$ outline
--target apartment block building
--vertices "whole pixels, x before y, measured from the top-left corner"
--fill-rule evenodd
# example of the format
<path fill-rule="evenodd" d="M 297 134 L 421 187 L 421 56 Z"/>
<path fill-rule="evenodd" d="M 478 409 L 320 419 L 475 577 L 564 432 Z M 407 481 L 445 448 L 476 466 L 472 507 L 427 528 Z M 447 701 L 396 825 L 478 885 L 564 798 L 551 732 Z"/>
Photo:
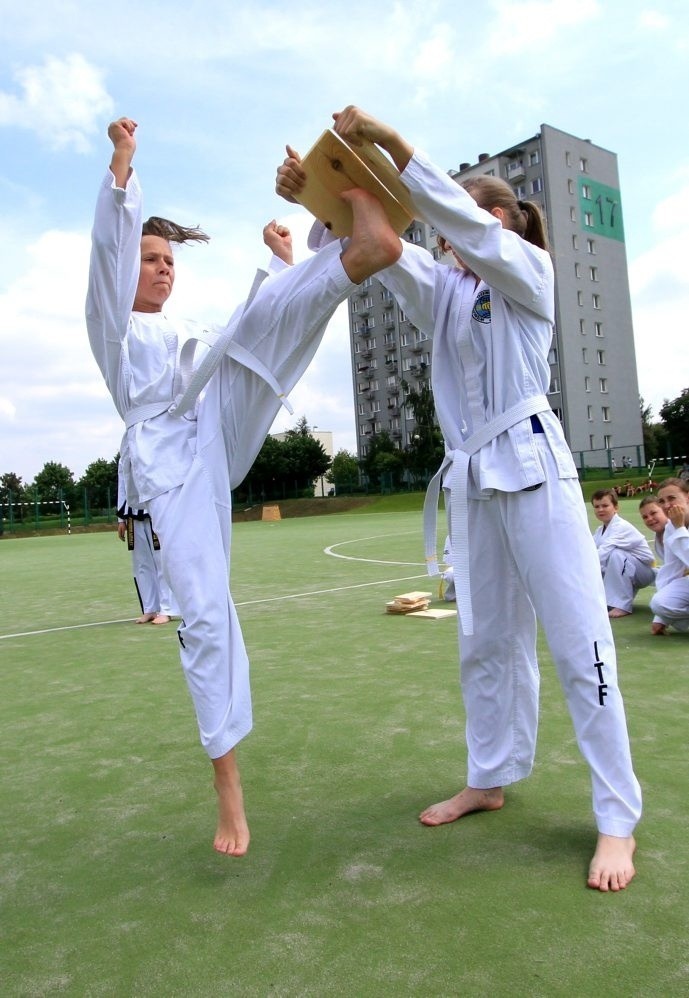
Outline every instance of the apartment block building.
<path fill-rule="evenodd" d="M 543 123 L 538 133 L 497 154 L 480 153 L 475 164 L 463 162 L 448 174 L 459 183 L 476 174 L 496 175 L 508 181 L 520 199 L 536 201 L 545 215 L 556 277 L 556 321 L 550 356 L 551 379 L 548 393 L 551 406 L 559 417 L 578 466 L 607 466 L 613 458 L 621 468 L 623 455 L 643 464 L 642 430 L 617 158 L 614 153 Z M 413 326 L 390 294 L 374 279 L 368 279 L 349 298 L 349 313 L 352 371 L 359 457 L 364 457 L 371 435 L 387 430 L 398 448 L 406 448 L 415 431 L 413 414 L 404 407 L 405 388 L 416 390 L 431 377 L 433 338 Z M 437 257 L 435 230 L 416 220 L 402 237 L 426 247 Z"/>

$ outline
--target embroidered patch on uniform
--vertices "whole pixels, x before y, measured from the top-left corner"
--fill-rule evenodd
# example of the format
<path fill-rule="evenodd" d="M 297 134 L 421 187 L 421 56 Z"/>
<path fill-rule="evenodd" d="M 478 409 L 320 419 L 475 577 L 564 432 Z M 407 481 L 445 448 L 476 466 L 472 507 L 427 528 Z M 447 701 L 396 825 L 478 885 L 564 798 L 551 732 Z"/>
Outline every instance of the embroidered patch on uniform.
<path fill-rule="evenodd" d="M 485 289 L 476 297 L 472 312 L 472 318 L 482 323 L 489 323 L 491 320 L 491 308 L 490 293 L 489 289 Z"/>

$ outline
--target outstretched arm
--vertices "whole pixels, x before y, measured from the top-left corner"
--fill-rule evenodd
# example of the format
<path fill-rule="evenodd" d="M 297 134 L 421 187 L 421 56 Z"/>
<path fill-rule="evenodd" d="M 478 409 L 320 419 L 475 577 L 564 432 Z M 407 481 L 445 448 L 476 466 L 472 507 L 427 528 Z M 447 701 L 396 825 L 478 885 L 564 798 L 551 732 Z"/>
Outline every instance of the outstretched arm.
<path fill-rule="evenodd" d="M 124 189 L 131 173 L 131 165 L 136 148 L 134 133 L 138 124 L 130 118 L 123 117 L 109 124 L 108 135 L 113 144 L 114 149 L 110 165 L 111 171 L 114 175 L 117 187 Z"/>
<path fill-rule="evenodd" d="M 335 122 L 334 131 L 353 145 L 360 145 L 364 140 L 372 142 L 380 146 L 388 152 L 400 173 L 403 172 L 412 157 L 414 150 L 412 145 L 390 126 L 374 118 L 353 105 L 348 105 L 342 112 L 333 113 L 333 118 Z"/>

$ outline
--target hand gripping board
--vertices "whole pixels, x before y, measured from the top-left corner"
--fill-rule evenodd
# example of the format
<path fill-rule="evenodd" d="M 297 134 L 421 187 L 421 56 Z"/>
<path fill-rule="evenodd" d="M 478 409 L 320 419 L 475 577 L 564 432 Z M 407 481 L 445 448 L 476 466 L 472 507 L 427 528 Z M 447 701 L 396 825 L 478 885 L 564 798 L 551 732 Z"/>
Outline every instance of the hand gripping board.
<path fill-rule="evenodd" d="M 320 137 L 303 159 L 301 164 L 307 175 L 306 184 L 297 199 L 337 237 L 352 235 L 352 214 L 350 206 L 339 197 L 340 192 L 355 187 L 363 188 L 376 196 L 382 203 L 390 224 L 397 234 L 404 232 L 414 219 L 414 209 L 411 198 L 394 165 L 375 144 L 366 142 L 360 146 L 351 146 L 332 130 L 328 128 Z"/>

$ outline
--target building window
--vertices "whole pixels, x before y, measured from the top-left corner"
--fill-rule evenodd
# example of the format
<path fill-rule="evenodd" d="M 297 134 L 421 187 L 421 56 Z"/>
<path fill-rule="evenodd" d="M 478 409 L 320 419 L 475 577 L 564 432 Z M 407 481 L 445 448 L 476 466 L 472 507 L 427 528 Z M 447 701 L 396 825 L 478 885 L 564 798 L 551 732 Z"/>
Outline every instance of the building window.
<path fill-rule="evenodd" d="M 584 157 L 580 157 L 579 162 L 579 167 L 580 171 L 584 173 L 588 173 L 588 160 Z"/>
<path fill-rule="evenodd" d="M 529 165 L 532 166 L 539 164 L 539 153 L 536 149 L 529 154 Z"/>
<path fill-rule="evenodd" d="M 601 307 L 601 296 L 598 294 L 592 294 L 592 302 L 593 308 L 599 310 Z"/>
<path fill-rule="evenodd" d="M 589 376 L 585 376 L 585 389 L 586 393 L 591 391 L 590 378 Z"/>
<path fill-rule="evenodd" d="M 596 247 L 595 240 L 587 238 L 586 242 L 587 246 L 587 252 L 592 255 L 596 255 Z"/>
<path fill-rule="evenodd" d="M 549 352 L 548 357 L 548 363 L 551 365 L 556 365 L 558 360 L 557 355 L 557 351 L 556 347 L 552 347 Z"/>
<path fill-rule="evenodd" d="M 604 422 L 610 422 L 610 408 L 606 406 L 602 406 L 602 417 Z"/>
<path fill-rule="evenodd" d="M 365 407 L 364 403 L 358 403 L 358 415 L 363 416 L 365 411 Z"/>
<path fill-rule="evenodd" d="M 381 406 L 380 400 L 376 400 L 371 403 L 371 411 L 372 413 L 376 413 L 380 412 Z"/>
<path fill-rule="evenodd" d="M 589 422 L 593 421 L 593 408 L 590 404 L 587 407 L 587 418 Z"/>
<path fill-rule="evenodd" d="M 515 189 L 515 195 L 518 200 L 523 200 L 526 195 L 526 190 L 524 185 L 518 185 Z"/>
<path fill-rule="evenodd" d="M 405 348 L 408 344 L 408 332 L 404 332 L 400 334 L 400 345 Z"/>
<path fill-rule="evenodd" d="M 358 301 L 356 300 L 352 300 L 351 303 L 351 312 L 353 313 L 357 313 L 358 309 Z"/>
<path fill-rule="evenodd" d="M 608 393 L 608 385 L 607 378 L 600 378 L 599 383 L 600 393 Z"/>
<path fill-rule="evenodd" d="M 570 220 L 573 222 L 577 221 L 576 220 L 576 210 L 573 206 L 571 207 L 570 208 Z"/>
<path fill-rule="evenodd" d="M 586 335 L 586 329 L 585 320 L 580 318 L 579 322 L 580 332 L 582 335 Z"/>
<path fill-rule="evenodd" d="M 588 364 L 588 359 L 587 348 L 582 348 L 582 360 L 583 364 Z"/>
<path fill-rule="evenodd" d="M 374 304 L 372 296 L 366 296 L 362 301 L 362 309 L 369 309 L 373 308 L 373 304 Z"/>
<path fill-rule="evenodd" d="M 572 163 L 571 153 L 569 151 L 565 151 L 565 160 L 566 166 L 571 167 Z"/>
<path fill-rule="evenodd" d="M 594 223 L 593 218 L 593 214 L 590 212 L 584 212 L 584 224 L 589 227 L 592 227 Z"/>
<path fill-rule="evenodd" d="M 578 305 L 583 307 L 583 292 L 581 291 L 577 291 L 577 303 Z"/>
<path fill-rule="evenodd" d="M 577 235 L 573 234 L 575 235 L 572 235 L 572 247 L 575 252 L 579 248 Z"/>
<path fill-rule="evenodd" d="M 543 190 L 542 177 L 536 177 L 531 182 L 530 188 L 532 194 L 541 192 Z"/>
<path fill-rule="evenodd" d="M 603 330 L 601 322 L 594 322 L 594 332 L 596 337 L 603 337 Z"/>
<path fill-rule="evenodd" d="M 384 344 L 389 345 L 394 344 L 394 332 L 386 332 L 384 335 Z"/>
<path fill-rule="evenodd" d="M 551 379 L 548 391 L 548 395 L 549 394 L 559 393 L 559 380 L 555 377 Z"/>
<path fill-rule="evenodd" d="M 567 184 L 568 188 L 568 192 L 570 195 L 574 195 L 575 191 L 574 181 L 572 179 L 568 179 Z"/>
<path fill-rule="evenodd" d="M 420 229 L 413 229 L 408 235 L 408 241 L 415 244 L 420 244 L 422 241 L 422 235 Z"/>
<path fill-rule="evenodd" d="M 594 448 L 595 450 L 595 438 L 594 434 L 590 434 L 589 439 L 589 449 L 593 450 Z"/>
<path fill-rule="evenodd" d="M 591 281 L 597 282 L 599 280 L 598 275 L 598 269 L 595 265 L 588 268 Z"/>
<path fill-rule="evenodd" d="M 591 190 L 589 185 L 583 184 L 581 188 L 581 194 L 583 198 L 591 200 Z"/>
<path fill-rule="evenodd" d="M 581 270 L 579 262 L 575 262 L 574 266 L 574 270 L 575 278 L 579 279 L 581 276 Z"/>
<path fill-rule="evenodd" d="M 612 439 L 611 435 L 604 435 L 604 448 L 609 450 L 612 446 Z"/>
<path fill-rule="evenodd" d="M 376 323 L 375 322 L 375 316 L 368 316 L 366 320 L 366 327 L 367 329 L 374 328 Z M 374 344 L 375 346 L 375 341 Z"/>
<path fill-rule="evenodd" d="M 600 348 L 597 352 L 597 363 L 600 365 L 605 365 L 605 351 Z"/>

